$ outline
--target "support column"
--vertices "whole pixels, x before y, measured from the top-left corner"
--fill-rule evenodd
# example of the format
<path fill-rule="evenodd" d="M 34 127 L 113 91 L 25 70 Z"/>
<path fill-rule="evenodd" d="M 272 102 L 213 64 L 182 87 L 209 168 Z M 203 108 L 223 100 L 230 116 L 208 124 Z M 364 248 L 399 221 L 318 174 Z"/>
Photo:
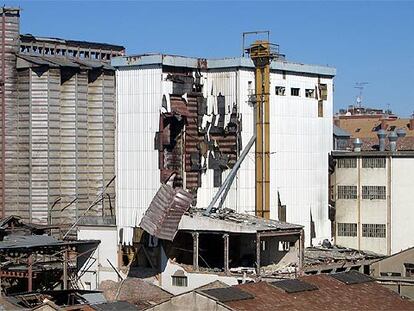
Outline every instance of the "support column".
<path fill-rule="evenodd" d="M 260 238 L 261 240 L 260 233 L 257 233 L 256 236 L 256 272 L 257 276 L 260 276 L 260 263 L 261 257 L 260 255 L 261 251 Z"/>
<path fill-rule="evenodd" d="M 33 258 L 31 253 L 28 258 L 28 292 L 32 292 L 33 286 L 33 281 L 32 277 L 33 273 Z"/>
<path fill-rule="evenodd" d="M 195 232 L 192 234 L 193 238 L 193 269 L 196 271 L 200 270 L 199 269 L 199 265 L 198 261 L 199 255 L 199 233 L 197 232 Z"/>
<path fill-rule="evenodd" d="M 66 290 L 68 289 L 68 251 L 67 248 L 64 252 L 63 265 L 63 289 Z"/>
<path fill-rule="evenodd" d="M 226 274 L 229 272 L 229 234 L 225 233 L 227 234 L 223 234 L 224 244 L 224 270 Z"/>
<path fill-rule="evenodd" d="M 301 273 L 303 269 L 304 257 L 304 252 L 305 246 L 304 248 L 305 243 L 304 239 L 305 240 L 304 230 L 303 228 L 300 232 L 299 250 L 299 273 Z"/>

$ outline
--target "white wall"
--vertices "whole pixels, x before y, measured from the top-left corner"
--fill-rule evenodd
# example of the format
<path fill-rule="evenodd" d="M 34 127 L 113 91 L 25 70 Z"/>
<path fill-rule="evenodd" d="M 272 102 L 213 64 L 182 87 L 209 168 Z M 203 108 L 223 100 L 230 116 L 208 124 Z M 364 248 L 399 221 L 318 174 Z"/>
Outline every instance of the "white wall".
<path fill-rule="evenodd" d="M 91 257 L 96 260 L 94 262 L 80 280 L 84 286 L 84 288 L 93 290 L 98 288 L 101 282 L 107 280 L 112 280 L 118 282 L 118 276 L 108 262 L 107 259 L 116 267 L 118 267 L 118 247 L 117 228 L 114 226 L 79 226 L 77 234 L 79 240 L 100 240 L 101 242 Z M 88 263 L 87 261 L 85 265 L 81 270 L 87 269 Z M 90 287 L 86 284 L 86 283 L 90 283 Z"/>
<path fill-rule="evenodd" d="M 186 272 L 180 265 L 169 260 L 163 252 L 162 261 L 162 266 L 164 266 L 164 269 L 161 274 L 160 282 L 156 284 L 165 290 L 173 294 L 173 295 L 177 295 L 194 289 L 205 285 L 217 280 L 222 282 L 230 286 L 239 284 L 236 278 L 232 276 L 224 276 L 213 273 L 204 273 Z M 188 285 L 187 287 L 175 286 L 172 285 L 172 275 L 178 270 L 182 271 L 187 278 Z"/>
<path fill-rule="evenodd" d="M 317 77 L 302 75 L 286 74 L 284 79 L 282 73 L 271 72 L 270 127 L 271 139 L 270 143 L 271 197 L 270 216 L 274 219 L 278 219 L 278 199 L 277 192 L 279 191 L 282 204 L 287 206 L 287 221 L 305 226 L 305 244 L 310 245 L 310 211 L 315 222 L 316 236 L 314 243 L 330 237 L 330 222 L 328 218 L 328 156 L 332 146 L 332 109 L 333 102 L 332 79 L 321 79 L 320 83 L 328 84 L 328 100 L 324 102 L 324 113 L 322 118 L 318 118 L 318 100 L 311 98 L 305 98 L 305 89 L 314 89 L 318 82 Z M 255 173 L 254 154 L 255 150 L 253 146 L 248 156 L 241 166 L 238 176 L 238 203 L 237 210 L 241 212 L 254 213 L 255 205 Z M 238 104 L 243 120 L 242 142 L 244 147 L 252 136 L 254 131 L 253 109 L 248 102 L 248 85 L 251 80 L 254 88 L 254 70 L 239 70 Z M 286 86 L 286 96 L 275 96 L 275 86 Z M 290 87 L 300 87 L 300 97 L 290 97 Z"/>
<path fill-rule="evenodd" d="M 410 247 L 414 247 L 414 202 L 413 198 L 414 188 L 414 158 L 392 158 L 392 178 L 391 182 L 392 186 L 392 213 L 391 217 L 392 223 L 391 230 L 392 234 L 391 249 L 392 253 L 395 253 Z"/>
<path fill-rule="evenodd" d="M 129 245 L 132 241 L 133 228 L 138 226 L 143 215 L 160 185 L 160 173 L 158 167 L 158 151 L 154 149 L 154 140 L 155 134 L 159 129 L 159 117 L 163 92 L 162 71 L 159 66 L 147 66 L 138 68 L 132 67 L 118 69 L 116 72 L 117 84 L 117 170 L 116 186 L 117 192 L 116 216 L 118 229 L 123 231 L 123 242 Z"/>

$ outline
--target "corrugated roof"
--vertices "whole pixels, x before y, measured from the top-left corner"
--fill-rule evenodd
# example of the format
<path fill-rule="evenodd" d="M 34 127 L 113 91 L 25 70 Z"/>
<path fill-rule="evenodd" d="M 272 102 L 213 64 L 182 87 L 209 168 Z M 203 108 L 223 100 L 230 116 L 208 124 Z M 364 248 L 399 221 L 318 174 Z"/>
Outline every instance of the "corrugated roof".
<path fill-rule="evenodd" d="M 299 292 L 297 293 L 288 293 L 271 285 L 266 282 L 250 283 L 236 286 L 238 288 L 253 295 L 253 299 L 224 302 L 224 304 L 232 308 L 232 310 L 242 311 L 247 310 L 251 311 L 258 310 L 264 311 L 273 310 L 356 310 L 414 310 L 414 303 L 410 301 L 402 299 L 398 294 L 383 286 L 374 282 L 347 285 L 326 274 L 320 274 L 318 275 L 306 276 L 298 278 L 319 288 L 316 290 Z"/>
<path fill-rule="evenodd" d="M 104 43 L 91 42 L 87 41 L 69 40 L 59 38 L 45 37 L 34 36 L 31 34 L 21 34 L 20 39 L 22 43 L 43 42 L 65 44 L 72 47 L 90 48 L 110 50 L 122 52 L 125 48 L 123 46 Z"/>
<path fill-rule="evenodd" d="M 29 248 L 33 248 L 47 246 L 61 246 L 70 245 L 77 246 L 93 244 L 100 243 L 100 241 L 94 240 L 86 240 L 66 241 L 58 240 L 50 236 L 46 235 L 9 235 L 4 238 L 4 240 L 0 242 L 0 250 L 20 249 Z"/>
<path fill-rule="evenodd" d="M 154 53 L 155 54 L 146 54 L 126 56 L 116 57 L 112 58 L 111 64 L 116 67 L 134 66 L 155 65 L 160 65 L 177 67 L 192 68 L 206 67 L 210 69 L 227 68 L 254 68 L 254 65 L 251 59 L 246 57 L 236 57 L 216 59 L 208 59 L 192 57 Z M 332 67 L 319 65 L 314 65 L 299 63 L 283 60 L 274 60 L 271 64 L 271 70 L 281 70 L 293 72 L 316 74 L 330 76 L 336 76 L 336 69 Z"/>
<path fill-rule="evenodd" d="M 92 69 L 97 69 L 102 68 L 108 70 L 112 70 L 116 69 L 104 61 L 85 59 L 69 58 L 60 56 L 40 55 L 17 54 L 18 58 L 25 60 L 28 63 L 24 63 L 18 62 L 17 68 L 25 68 L 29 67 L 29 63 L 37 66 L 46 66 L 54 68 L 61 67 L 79 68 Z"/>
<path fill-rule="evenodd" d="M 173 188 L 169 185 L 163 184 L 154 197 L 140 223 L 140 227 L 150 234 L 159 238 L 172 241 L 175 236 L 182 216 L 190 207 L 191 202 L 193 201 L 193 197 L 191 194 L 180 188 Z"/>

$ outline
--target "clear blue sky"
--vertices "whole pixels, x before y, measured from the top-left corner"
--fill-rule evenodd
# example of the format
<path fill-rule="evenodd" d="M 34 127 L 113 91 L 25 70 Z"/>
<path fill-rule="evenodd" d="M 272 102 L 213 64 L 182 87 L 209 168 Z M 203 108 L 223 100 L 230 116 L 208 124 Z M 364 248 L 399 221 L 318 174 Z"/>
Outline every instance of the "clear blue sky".
<path fill-rule="evenodd" d="M 369 82 L 364 91 L 364 101 L 366 105 L 387 109 L 388 104 L 393 111 L 403 116 L 409 116 L 414 110 L 414 2 L 380 1 L 317 1 L 295 2 L 273 1 L 179 1 L 153 2 L 141 1 L 62 1 L 46 2 L 33 0 L 28 1 L 5 1 L 6 5 L 20 6 L 23 10 L 21 16 L 21 32 L 37 35 L 112 43 L 126 46 L 128 54 L 151 52 L 159 52 L 202 57 L 221 57 L 238 56 L 241 52 L 241 32 L 253 30 L 271 30 L 271 41 L 279 44 L 288 60 L 314 64 L 328 64 L 337 68 L 337 76 L 335 80 L 335 110 L 354 103 L 358 90 L 354 88 L 356 81 Z"/>

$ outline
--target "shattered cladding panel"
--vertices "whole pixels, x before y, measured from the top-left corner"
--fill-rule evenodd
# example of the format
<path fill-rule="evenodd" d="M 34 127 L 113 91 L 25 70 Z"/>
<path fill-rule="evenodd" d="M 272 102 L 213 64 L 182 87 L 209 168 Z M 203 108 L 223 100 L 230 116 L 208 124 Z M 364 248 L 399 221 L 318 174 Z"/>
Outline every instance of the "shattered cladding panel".
<path fill-rule="evenodd" d="M 183 214 L 188 210 L 193 199 L 192 195 L 180 188 L 173 188 L 167 185 L 162 185 L 153 199 L 139 226 L 150 234 L 159 238 L 172 241 L 177 231 L 179 223 Z"/>

